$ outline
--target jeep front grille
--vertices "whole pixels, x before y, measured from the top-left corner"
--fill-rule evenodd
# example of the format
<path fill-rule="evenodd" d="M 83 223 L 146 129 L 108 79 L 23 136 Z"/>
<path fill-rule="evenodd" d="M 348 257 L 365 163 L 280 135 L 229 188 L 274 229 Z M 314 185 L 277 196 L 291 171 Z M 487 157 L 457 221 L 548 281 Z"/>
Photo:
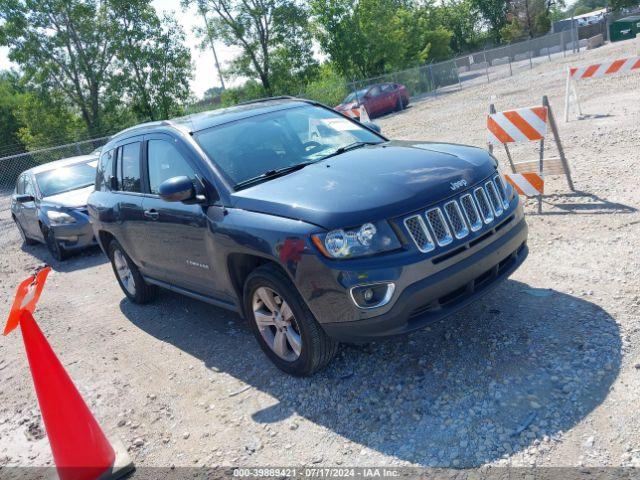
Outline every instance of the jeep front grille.
<path fill-rule="evenodd" d="M 469 233 L 467 226 L 457 202 L 455 201 L 450 201 L 444 205 L 444 209 L 447 215 L 447 217 L 452 227 L 453 232 L 456 238 L 459 239 L 466 237 Z"/>
<path fill-rule="evenodd" d="M 481 186 L 474 191 L 474 196 L 485 223 L 488 224 L 492 222 L 494 218 L 493 212 L 488 200 L 485 190 Z"/>
<path fill-rule="evenodd" d="M 494 182 L 491 180 L 485 184 L 486 190 L 489 199 L 494 212 L 496 217 L 501 215 L 503 211 L 503 207 L 501 199 L 499 199 Z"/>
<path fill-rule="evenodd" d="M 503 210 L 507 210 L 509 206 L 509 200 L 507 196 L 506 190 L 503 179 L 498 175 L 493 177 L 493 180 L 497 189 L 498 193 L 503 205 Z"/>
<path fill-rule="evenodd" d="M 405 226 L 419 250 L 424 253 L 432 251 L 435 247 L 434 243 L 422 217 L 418 215 L 414 215 L 405 219 L 404 222 Z"/>
<path fill-rule="evenodd" d="M 499 176 L 495 175 L 485 183 L 447 202 L 443 205 L 431 208 L 423 213 L 417 213 L 404 218 L 403 222 L 411 238 L 419 250 L 424 253 L 432 251 L 438 247 L 443 247 L 453 243 L 454 239 L 459 240 L 469 236 L 471 232 L 479 232 L 484 225 L 488 225 L 497 220 L 508 210 L 509 204 L 504 183 Z"/>
<path fill-rule="evenodd" d="M 482 227 L 482 220 L 479 213 L 476 205 L 472 198 L 471 194 L 466 194 L 461 196 L 460 201 L 471 229 L 474 232 L 478 230 Z"/>
<path fill-rule="evenodd" d="M 428 210 L 426 215 L 430 226 L 435 236 L 438 245 L 445 246 L 452 242 L 453 239 L 448 226 L 440 208 L 434 208 L 429 210 Z"/>

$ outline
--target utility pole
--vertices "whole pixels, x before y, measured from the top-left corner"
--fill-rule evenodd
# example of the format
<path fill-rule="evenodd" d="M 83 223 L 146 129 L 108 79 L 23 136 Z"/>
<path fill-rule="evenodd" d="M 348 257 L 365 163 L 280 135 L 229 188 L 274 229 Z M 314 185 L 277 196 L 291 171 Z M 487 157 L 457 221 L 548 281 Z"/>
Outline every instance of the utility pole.
<path fill-rule="evenodd" d="M 215 65 L 218 72 L 219 77 L 222 89 L 222 91 L 226 89 L 222 73 L 220 67 L 217 55 L 214 44 L 214 41 L 209 28 L 208 21 L 206 17 L 206 12 L 202 6 L 200 9 L 200 13 L 204 21 L 207 34 L 214 57 Z"/>

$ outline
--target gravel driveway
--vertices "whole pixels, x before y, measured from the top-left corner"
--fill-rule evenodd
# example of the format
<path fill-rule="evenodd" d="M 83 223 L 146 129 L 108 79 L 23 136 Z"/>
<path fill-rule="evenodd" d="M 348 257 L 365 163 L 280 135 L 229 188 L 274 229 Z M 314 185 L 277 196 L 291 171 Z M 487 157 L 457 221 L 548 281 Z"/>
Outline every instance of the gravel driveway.
<path fill-rule="evenodd" d="M 533 202 L 527 208 L 530 231 L 530 257 L 520 269 L 490 295 L 451 318 L 412 335 L 366 346 L 344 346 L 330 368 L 311 378 L 297 380 L 278 371 L 261 352 L 243 321 L 231 313 L 165 291 L 154 305 L 135 306 L 124 299 L 102 254 L 95 250 L 56 264 L 35 316 L 103 427 L 127 444 L 137 466 L 294 465 L 401 465 L 470 467 L 483 465 L 640 466 L 640 329 L 640 223 L 638 181 L 640 166 L 640 75 L 594 81 L 580 85 L 586 119 L 561 121 L 565 66 L 633 54 L 634 43 L 624 42 L 544 64 L 514 77 L 414 102 L 408 110 L 378 120 L 385 133 L 394 138 L 448 141 L 485 146 L 484 120 L 490 101 L 500 110 L 537 104 L 546 93 L 557 117 L 578 192 L 570 194 L 563 179 L 550 179 L 542 215 L 536 215 Z M 51 465 L 51 458 L 18 331 L 0 340 L 0 465 Z M 0 288 L 4 315 L 8 311 L 16 284 L 35 266 L 50 259 L 43 246 L 21 247 L 4 198 L 0 202 Z M 533 146 L 515 148 L 515 159 L 537 158 Z"/>

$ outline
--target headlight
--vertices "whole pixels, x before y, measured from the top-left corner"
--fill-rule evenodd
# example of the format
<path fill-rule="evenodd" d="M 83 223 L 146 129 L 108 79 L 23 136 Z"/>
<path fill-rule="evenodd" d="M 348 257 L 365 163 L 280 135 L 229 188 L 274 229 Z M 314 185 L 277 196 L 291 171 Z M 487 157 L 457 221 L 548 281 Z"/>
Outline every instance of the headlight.
<path fill-rule="evenodd" d="M 395 234 L 387 222 L 378 222 L 376 223 L 367 223 L 358 228 L 348 229 L 339 229 L 333 230 L 325 234 L 314 235 L 312 238 L 315 245 L 325 256 L 336 259 L 340 259 L 365 256 L 396 249 L 400 247 L 400 243 Z"/>
<path fill-rule="evenodd" d="M 45 213 L 53 225 L 63 225 L 76 223 L 76 219 L 70 215 L 66 213 L 54 210 L 50 210 Z"/>

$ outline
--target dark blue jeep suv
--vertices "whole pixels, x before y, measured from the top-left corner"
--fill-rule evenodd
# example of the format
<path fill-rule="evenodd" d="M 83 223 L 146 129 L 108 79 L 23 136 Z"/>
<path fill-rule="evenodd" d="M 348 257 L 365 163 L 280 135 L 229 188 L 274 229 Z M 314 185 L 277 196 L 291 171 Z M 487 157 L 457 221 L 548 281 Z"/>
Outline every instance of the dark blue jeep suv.
<path fill-rule="evenodd" d="M 363 342 L 416 330 L 469 304 L 511 274 L 527 257 L 527 228 L 518 196 L 500 175 L 495 159 L 485 150 L 459 145 L 413 141 L 388 141 L 370 124 L 360 124 L 320 104 L 281 97 L 171 120 L 140 125 L 117 134 L 102 150 L 94 191 L 88 202 L 96 238 L 111 261 L 117 279 L 128 299 L 139 304 L 151 300 L 160 286 L 235 311 L 246 318 L 266 355 L 282 370 L 295 375 L 309 375 L 326 365 L 334 355 L 339 341 Z"/>

